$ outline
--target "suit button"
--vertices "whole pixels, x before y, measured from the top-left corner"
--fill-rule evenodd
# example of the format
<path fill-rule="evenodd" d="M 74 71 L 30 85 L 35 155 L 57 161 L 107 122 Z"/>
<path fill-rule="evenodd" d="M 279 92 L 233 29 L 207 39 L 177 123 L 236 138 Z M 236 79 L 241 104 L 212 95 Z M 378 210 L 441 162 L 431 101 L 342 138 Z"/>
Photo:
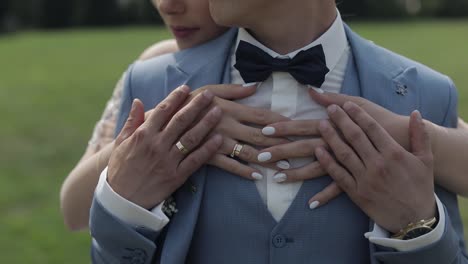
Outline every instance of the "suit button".
<path fill-rule="evenodd" d="M 275 248 L 283 248 L 286 244 L 286 237 L 283 235 L 275 235 L 272 239 L 272 243 Z"/>

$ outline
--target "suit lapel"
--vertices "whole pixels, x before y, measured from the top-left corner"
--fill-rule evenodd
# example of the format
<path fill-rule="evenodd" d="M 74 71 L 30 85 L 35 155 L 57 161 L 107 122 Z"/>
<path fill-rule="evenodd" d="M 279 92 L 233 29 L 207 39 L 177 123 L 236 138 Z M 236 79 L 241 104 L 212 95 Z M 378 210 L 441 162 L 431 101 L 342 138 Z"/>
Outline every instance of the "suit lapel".
<path fill-rule="evenodd" d="M 419 96 L 420 90 L 417 84 L 417 73 L 415 67 L 405 67 L 399 57 L 387 50 L 377 46 L 373 43 L 360 37 L 345 24 L 346 33 L 351 47 L 354 60 L 354 67 L 353 72 L 348 71 L 344 83 L 344 91 L 356 92 L 356 88 L 351 89 L 347 88 L 347 80 L 353 81 L 352 75 L 357 75 L 360 91 L 359 95 L 382 106 L 387 109 L 398 114 L 407 115 L 419 107 Z"/>
<path fill-rule="evenodd" d="M 192 89 L 196 89 L 208 84 L 220 84 L 225 78 L 225 71 L 226 65 L 229 60 L 230 51 L 235 37 L 237 36 L 237 29 L 231 29 L 218 38 L 205 44 L 189 49 L 183 50 L 174 54 L 175 63 L 167 66 L 166 73 L 165 89 L 166 95 L 179 86 L 183 84 L 189 85 Z"/>
<path fill-rule="evenodd" d="M 231 29 L 219 38 L 200 46 L 179 52 L 174 54 L 175 64 L 167 66 L 166 72 L 165 89 L 166 95 L 179 86 L 186 83 L 193 90 L 209 84 L 217 84 L 231 81 L 230 80 L 226 71 L 229 67 L 230 49 L 237 33 L 237 29 Z M 169 224 L 166 237 L 161 254 L 161 263 L 184 263 L 189 251 L 190 245 L 198 216 L 198 214 L 204 191 L 206 172 L 206 168 L 203 167 L 191 176 L 191 177 L 174 195 L 177 204 L 178 212 L 172 218 Z"/>

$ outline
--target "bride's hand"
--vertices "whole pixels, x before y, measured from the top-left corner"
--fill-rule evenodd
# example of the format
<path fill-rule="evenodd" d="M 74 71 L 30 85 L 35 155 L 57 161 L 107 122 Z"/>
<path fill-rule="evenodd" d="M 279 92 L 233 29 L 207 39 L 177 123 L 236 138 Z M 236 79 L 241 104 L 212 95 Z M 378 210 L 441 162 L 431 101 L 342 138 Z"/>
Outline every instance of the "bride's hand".
<path fill-rule="evenodd" d="M 262 134 L 261 127 L 271 123 L 289 120 L 289 119 L 269 110 L 251 107 L 240 104 L 233 101 L 234 100 L 245 98 L 254 94 L 256 90 L 256 86 L 245 87 L 241 85 L 209 85 L 192 91 L 189 101 L 199 93 L 205 90 L 211 91 L 215 96 L 211 108 L 217 106 L 222 110 L 223 114 L 222 118 L 213 132 L 223 135 L 223 144 L 216 155 L 209 162 L 209 164 L 251 180 L 258 180 L 263 177 L 258 170 L 245 163 L 258 163 L 257 158 L 259 153 L 256 147 L 268 147 L 290 142 L 286 139 L 281 137 L 268 137 Z M 242 145 L 242 148 L 238 155 L 231 157 L 237 144 Z M 273 167 L 275 164 L 267 164 L 266 166 Z M 239 160 L 244 162 L 243 164 Z"/>

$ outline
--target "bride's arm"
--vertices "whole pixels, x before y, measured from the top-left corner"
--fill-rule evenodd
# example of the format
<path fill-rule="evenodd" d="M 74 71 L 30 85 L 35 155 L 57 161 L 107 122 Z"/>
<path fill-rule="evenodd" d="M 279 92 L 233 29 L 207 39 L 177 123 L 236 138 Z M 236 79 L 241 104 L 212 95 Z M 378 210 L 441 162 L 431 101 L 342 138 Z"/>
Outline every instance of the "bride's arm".
<path fill-rule="evenodd" d="M 436 182 L 442 186 L 462 196 L 468 197 L 468 125 L 460 118 L 458 128 L 447 128 L 436 125 L 427 121 L 429 125 L 432 137 Z"/>

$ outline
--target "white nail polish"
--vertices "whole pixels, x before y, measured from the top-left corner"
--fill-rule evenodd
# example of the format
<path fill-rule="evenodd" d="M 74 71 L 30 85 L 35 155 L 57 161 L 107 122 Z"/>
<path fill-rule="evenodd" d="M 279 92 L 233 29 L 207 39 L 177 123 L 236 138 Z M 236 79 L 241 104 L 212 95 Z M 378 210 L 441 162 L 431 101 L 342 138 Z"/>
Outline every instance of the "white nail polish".
<path fill-rule="evenodd" d="M 249 87 L 257 85 L 257 82 L 251 82 L 253 83 L 248 83 L 241 85 L 244 87 Z"/>
<path fill-rule="evenodd" d="M 257 180 L 261 180 L 263 179 L 263 175 L 259 174 L 261 173 L 253 172 L 251 175 L 253 179 Z"/>
<path fill-rule="evenodd" d="M 268 136 L 274 135 L 275 133 L 276 132 L 274 127 L 272 127 L 266 126 L 268 127 L 264 127 L 262 130 L 262 134 Z"/>
<path fill-rule="evenodd" d="M 313 201 L 309 206 L 310 209 L 313 210 L 319 206 L 320 205 L 319 201 Z"/>
<path fill-rule="evenodd" d="M 322 94 L 324 93 L 324 90 L 323 89 L 314 87 L 309 85 L 309 89 L 310 88 L 314 89 L 317 93 Z"/>
<path fill-rule="evenodd" d="M 272 157 L 272 156 L 270 152 L 263 152 L 265 153 L 260 153 L 257 158 L 259 162 L 265 162 L 271 159 Z"/>
<path fill-rule="evenodd" d="M 279 173 L 277 174 L 273 177 L 273 178 L 275 182 L 280 183 L 286 181 L 287 177 L 287 175 L 283 173 Z"/>
<path fill-rule="evenodd" d="M 290 163 L 288 161 L 284 160 L 279 160 L 281 161 L 276 162 L 276 166 L 281 169 L 286 170 L 290 168 Z"/>

